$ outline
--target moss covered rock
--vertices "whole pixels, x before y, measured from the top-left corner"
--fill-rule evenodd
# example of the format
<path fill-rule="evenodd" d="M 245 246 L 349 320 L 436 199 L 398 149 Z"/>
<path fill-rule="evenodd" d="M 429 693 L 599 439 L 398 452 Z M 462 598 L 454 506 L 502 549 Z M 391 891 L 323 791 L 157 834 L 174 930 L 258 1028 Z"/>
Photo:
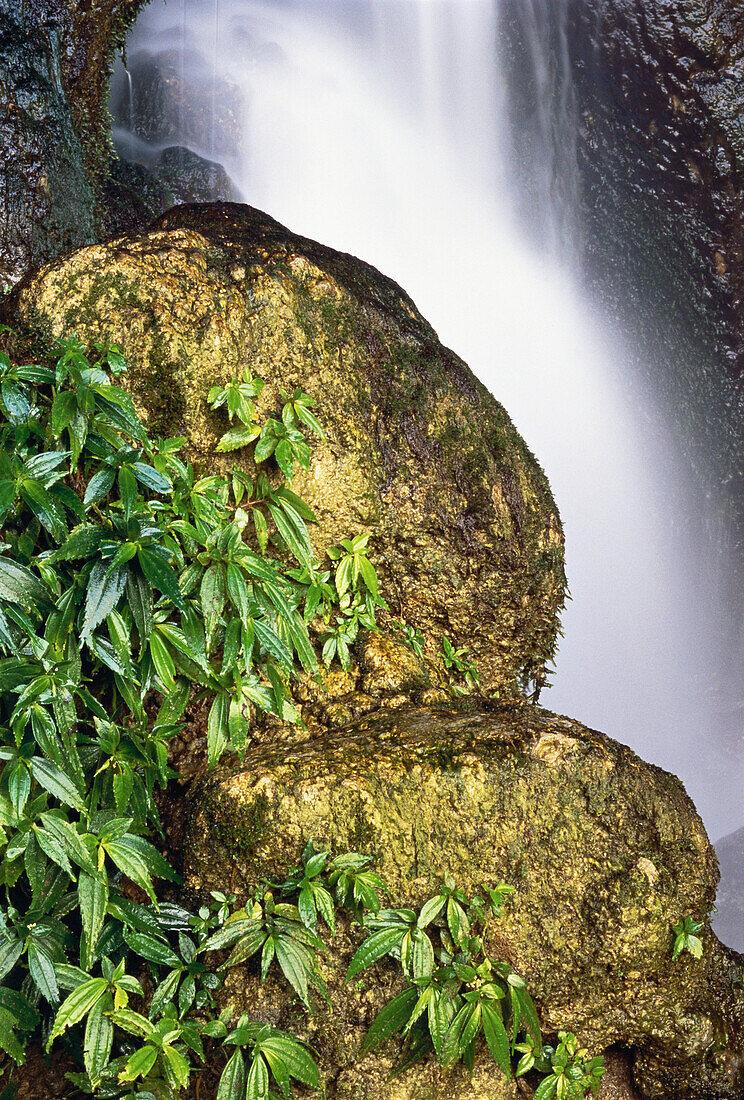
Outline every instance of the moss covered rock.
<path fill-rule="evenodd" d="M 264 746 L 252 752 L 249 764 L 222 768 L 206 780 L 195 802 L 186 855 L 188 884 L 197 893 L 231 884 L 241 893 L 263 878 L 275 878 L 294 867 L 308 837 L 335 852 L 354 850 L 372 854 L 397 904 L 420 904 L 449 873 L 468 890 L 505 880 L 517 888 L 512 903 L 490 933 L 490 951 L 522 972 L 534 996 L 546 1031 L 572 1030 L 596 1053 L 616 1043 L 634 1050 L 636 1083 L 646 1097 L 741 1097 L 744 1012 L 740 967 L 709 930 L 717 877 L 716 859 L 699 817 L 679 781 L 598 732 L 525 705 L 488 710 L 411 708 L 380 712 L 325 739 L 298 746 Z M 320 1046 L 327 1075 L 353 1063 L 353 1053 L 381 1003 L 394 992 L 395 972 L 381 970 L 363 991 L 348 990 L 340 980 L 351 948 L 342 936 L 327 973 L 338 1018 L 320 1008 L 307 1026 Z M 704 923 L 702 959 L 685 954 L 672 963 L 673 925 L 688 914 Z M 231 978 L 234 1007 L 260 1000 L 254 975 Z M 268 1018 L 278 1022 L 293 1013 L 287 999 L 265 994 L 273 1004 Z M 391 1094 L 373 1090 L 348 1094 L 371 1099 Z M 414 1091 L 399 1096 L 441 1095 Z"/>
<path fill-rule="evenodd" d="M 242 453 L 216 458 L 213 447 L 226 425 L 222 413 L 211 414 L 205 405 L 208 387 L 238 375 L 246 365 L 266 380 L 260 411 L 271 414 L 280 406 L 280 390 L 300 386 L 315 398 L 328 439 L 315 445 L 310 471 L 294 484 L 315 510 L 320 522 L 312 533 L 319 550 L 362 531 L 372 533 L 371 550 L 392 614 L 423 630 L 433 653 L 444 634 L 471 650 L 486 691 L 512 691 L 516 678 L 538 678 L 555 645 L 558 611 L 564 599 L 563 539 L 559 518 L 544 474 L 501 407 L 455 354 L 445 348 L 400 287 L 363 262 L 290 233 L 269 217 L 244 205 L 176 207 L 141 235 L 85 248 L 44 268 L 15 294 L 4 312 L 7 320 L 42 338 L 76 332 L 84 340 L 104 339 L 119 342 L 131 366 L 128 385 L 147 415 L 152 433 L 187 436 L 192 457 L 203 465 L 231 467 Z"/>

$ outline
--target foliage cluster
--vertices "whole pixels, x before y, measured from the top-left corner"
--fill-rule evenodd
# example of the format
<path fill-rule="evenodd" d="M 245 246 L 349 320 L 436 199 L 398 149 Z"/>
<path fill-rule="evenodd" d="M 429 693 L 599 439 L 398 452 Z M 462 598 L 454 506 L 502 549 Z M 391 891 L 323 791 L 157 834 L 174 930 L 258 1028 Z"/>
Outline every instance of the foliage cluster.
<path fill-rule="evenodd" d="M 690 916 L 686 916 L 671 928 L 674 935 L 672 951 L 672 960 L 676 960 L 682 952 L 687 952 L 697 959 L 701 958 L 703 953 L 703 945 L 698 933 L 703 929 L 703 924 Z"/>
<path fill-rule="evenodd" d="M 381 598 L 365 535 L 342 541 L 323 567 L 312 551 L 307 526 L 315 516 L 290 487 L 295 468 L 310 462 L 306 431 L 323 432 L 304 393 L 282 394 L 282 411 L 259 426 L 254 401 L 263 384 L 250 376 L 210 392 L 210 404 L 238 422 L 219 441 L 222 453 L 252 445 L 257 475 L 200 476 L 179 455 L 183 439 L 150 440 L 127 393 L 114 383 L 126 367 L 117 348 L 95 347 L 93 355 L 71 339 L 52 365 L 15 365 L 0 351 L 0 876 L 6 900 L 0 912 L 0 1047 L 19 1064 L 33 1036 L 65 1044 L 82 1069 L 72 1077 L 79 1090 L 107 1097 L 171 1098 L 184 1090 L 210 1042 L 233 1048 L 219 1084 L 218 1100 L 288 1097 L 293 1080 L 314 1089 L 320 1081 L 311 1054 L 293 1037 L 243 1017 L 231 1031 L 215 1011 L 215 994 L 226 968 L 259 955 L 262 978 L 275 964 L 306 1007 L 313 989 L 322 996 L 320 920 L 332 934 L 339 905 L 371 930 L 351 969 L 380 959 L 379 944 L 399 959 L 410 984 L 408 1016 L 392 1028 L 390 1014 L 377 1019 L 371 1043 L 399 1029 L 410 1035 L 409 1053 L 424 1053 L 429 1040 L 443 1064 L 470 1057 L 479 1031 L 504 1067 L 521 1032 L 539 1046 L 536 1017 L 521 979 L 483 954 L 481 938 L 469 931 L 483 920 L 485 902 L 467 902 L 451 883 L 420 912 L 381 909 L 382 883 L 361 856 L 306 852 L 301 869 L 282 884 L 264 884 L 241 910 L 220 893 L 195 914 L 167 899 L 178 876 L 163 856 L 157 793 L 172 777 L 167 748 L 193 698 L 209 700 L 208 763 L 213 766 L 226 749 L 245 752 L 256 710 L 297 722 L 289 684 L 302 673 L 317 675 L 318 659 L 308 626 L 319 639 L 322 661 L 349 664 L 349 648 L 361 626 L 373 626 Z M 436 1025 L 419 1043 L 424 1010 Z M 510 1008 L 499 1030 L 499 1001 L 507 997 Z M 427 1000 L 414 1020 L 413 995 Z"/>

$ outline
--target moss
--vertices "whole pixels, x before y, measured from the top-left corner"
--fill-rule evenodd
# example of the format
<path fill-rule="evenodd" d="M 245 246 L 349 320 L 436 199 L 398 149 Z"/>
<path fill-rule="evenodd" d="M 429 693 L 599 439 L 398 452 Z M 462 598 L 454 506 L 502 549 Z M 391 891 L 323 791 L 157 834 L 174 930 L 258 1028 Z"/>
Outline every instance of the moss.
<path fill-rule="evenodd" d="M 259 405 L 262 416 L 276 411 L 280 388 L 302 387 L 315 398 L 328 439 L 315 445 L 311 470 L 295 484 L 320 519 L 311 534 L 319 552 L 353 533 L 370 532 L 372 553 L 392 613 L 436 640 L 446 633 L 456 646 L 466 646 L 479 668 L 483 690 L 510 697 L 521 679 L 541 680 L 554 650 L 565 589 L 561 524 L 543 473 L 500 406 L 455 355 L 443 347 L 401 289 L 364 263 L 296 236 L 255 210 L 230 204 L 174 209 L 146 234 L 82 250 L 42 271 L 9 301 L 4 314 L 13 323 L 47 331 L 77 330 L 83 339 L 110 339 L 120 343 L 132 366 L 127 384 L 156 434 L 187 436 L 192 459 L 225 470 L 243 455 L 214 456 L 214 445 L 223 424 L 204 408 L 208 386 L 237 375 L 245 364 L 268 381 Z"/>
<path fill-rule="evenodd" d="M 264 835 L 239 862 L 239 888 L 246 890 L 260 877 L 289 872 L 309 837 L 334 851 L 359 850 L 374 854 L 396 905 L 422 903 L 449 873 L 469 891 L 504 880 L 517 887 L 512 903 L 492 930 L 493 950 L 524 974 L 538 1003 L 547 1032 L 570 1029 L 595 1050 L 617 1042 L 633 1048 L 657 1070 L 662 1046 L 668 1094 L 682 1098 L 728 1097 L 726 1080 L 736 1082 L 744 1004 L 739 967 L 719 949 L 707 923 L 717 884 L 715 859 L 700 820 L 680 784 L 599 733 L 530 706 L 480 709 L 410 708 L 373 714 L 342 732 L 302 745 L 264 746 L 253 753 L 249 767 L 227 769 L 194 807 L 185 866 L 190 886 L 199 892 L 224 884 L 233 855 L 216 857 L 209 838 L 219 821 L 252 820 L 261 799 Z M 684 913 L 704 921 L 705 958 L 671 965 L 672 926 Z M 720 1019 L 731 1037 L 726 1072 L 718 1064 Z M 358 1029 L 362 1004 L 345 1008 L 347 1026 Z M 688 1083 L 690 1056 L 709 1072 L 709 1086 L 702 1071 Z M 331 959 L 337 983 L 344 960 Z"/>

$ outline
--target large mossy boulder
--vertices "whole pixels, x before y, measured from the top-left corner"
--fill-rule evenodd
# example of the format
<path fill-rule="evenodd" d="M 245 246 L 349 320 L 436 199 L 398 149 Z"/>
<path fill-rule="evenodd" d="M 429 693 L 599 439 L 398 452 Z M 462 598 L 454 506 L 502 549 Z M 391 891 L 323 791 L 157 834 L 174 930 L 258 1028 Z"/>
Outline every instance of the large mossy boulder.
<path fill-rule="evenodd" d="M 708 923 L 718 877 L 715 856 L 699 817 L 679 781 L 606 736 L 532 706 L 495 709 L 411 708 L 381 712 L 327 738 L 296 746 L 268 745 L 254 751 L 244 766 L 227 765 L 208 777 L 196 795 L 185 849 L 187 885 L 198 895 L 230 883 L 242 895 L 264 877 L 275 880 L 295 866 L 308 838 L 336 853 L 354 849 L 372 855 L 397 904 L 421 904 L 449 874 L 469 891 L 504 880 L 516 887 L 513 901 L 491 931 L 489 951 L 514 966 L 528 981 L 547 1033 L 572 1030 L 596 1053 L 616 1043 L 633 1051 L 635 1080 L 643 1096 L 694 1100 L 741 1097 L 744 1086 L 744 997 L 737 960 L 720 946 Z M 332 1094 L 368 1100 L 459 1097 L 452 1083 L 439 1083 L 431 1066 L 401 1080 L 391 1093 L 381 1081 L 396 1052 L 356 1060 L 366 1029 L 380 1007 L 397 990 L 394 968 L 381 968 L 363 989 L 346 987 L 342 976 L 357 939 L 346 930 L 334 943 L 326 969 L 334 1012 L 320 1006 L 307 1021 L 278 983 L 262 989 L 251 969 L 234 971 L 227 986 L 234 1010 L 247 1005 L 272 1022 L 297 1029 L 318 1046 L 326 1079 L 345 1084 Z M 672 963 L 673 925 L 687 915 L 703 922 L 704 953 L 698 961 L 686 953 Z M 488 1100 L 503 1093 L 485 1088 L 469 1094 Z M 493 1068 L 490 1088 L 507 1088 Z"/>
<path fill-rule="evenodd" d="M 300 386 L 314 397 L 328 439 L 316 442 L 309 471 L 294 484 L 320 519 L 311 534 L 319 551 L 351 535 L 369 531 L 371 550 L 392 615 L 424 631 L 432 653 L 446 634 L 477 661 L 485 691 L 511 693 L 517 680 L 539 679 L 555 645 L 558 612 L 564 597 L 563 539 L 559 518 L 545 476 L 500 405 L 457 356 L 444 347 L 400 287 L 363 262 L 293 234 L 261 212 L 236 204 L 176 207 L 141 235 L 84 248 L 47 266 L 20 287 L 5 306 L 5 320 L 42 340 L 76 332 L 83 341 L 116 341 L 131 364 L 127 384 L 146 415 L 152 434 L 186 435 L 191 456 L 200 466 L 229 468 L 244 452 L 215 457 L 215 443 L 226 426 L 223 414 L 209 412 L 205 398 L 211 385 L 237 377 L 246 366 L 266 380 L 259 411 L 269 415 L 281 406 L 280 391 Z"/>

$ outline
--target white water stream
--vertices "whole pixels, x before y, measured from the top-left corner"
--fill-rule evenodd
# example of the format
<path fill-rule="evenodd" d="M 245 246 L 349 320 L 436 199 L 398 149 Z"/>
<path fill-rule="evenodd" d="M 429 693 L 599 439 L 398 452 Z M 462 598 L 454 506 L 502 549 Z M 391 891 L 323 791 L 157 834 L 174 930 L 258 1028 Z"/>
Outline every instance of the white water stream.
<path fill-rule="evenodd" d="M 504 405 L 547 471 L 565 525 L 570 592 L 554 686 L 540 701 L 630 744 L 640 755 L 680 775 L 715 838 L 742 825 L 741 701 L 724 674 L 733 640 L 733 596 L 726 586 L 725 540 L 715 506 L 695 489 L 650 394 L 641 391 L 608 329 L 572 273 L 572 101 L 547 102 L 544 147 L 535 149 L 533 216 L 542 244 L 536 250 L 515 212 L 498 29 L 498 0 L 173 0 L 155 0 L 141 16 L 127 46 L 130 70 L 148 58 L 169 57 L 179 86 L 170 131 L 160 144 L 189 144 L 195 152 L 222 162 L 247 200 L 295 231 L 366 259 L 406 288 L 446 344 L 457 350 Z M 559 48 L 547 57 L 540 33 L 540 0 L 524 0 L 536 89 L 549 90 L 548 67 L 566 64 Z"/>

